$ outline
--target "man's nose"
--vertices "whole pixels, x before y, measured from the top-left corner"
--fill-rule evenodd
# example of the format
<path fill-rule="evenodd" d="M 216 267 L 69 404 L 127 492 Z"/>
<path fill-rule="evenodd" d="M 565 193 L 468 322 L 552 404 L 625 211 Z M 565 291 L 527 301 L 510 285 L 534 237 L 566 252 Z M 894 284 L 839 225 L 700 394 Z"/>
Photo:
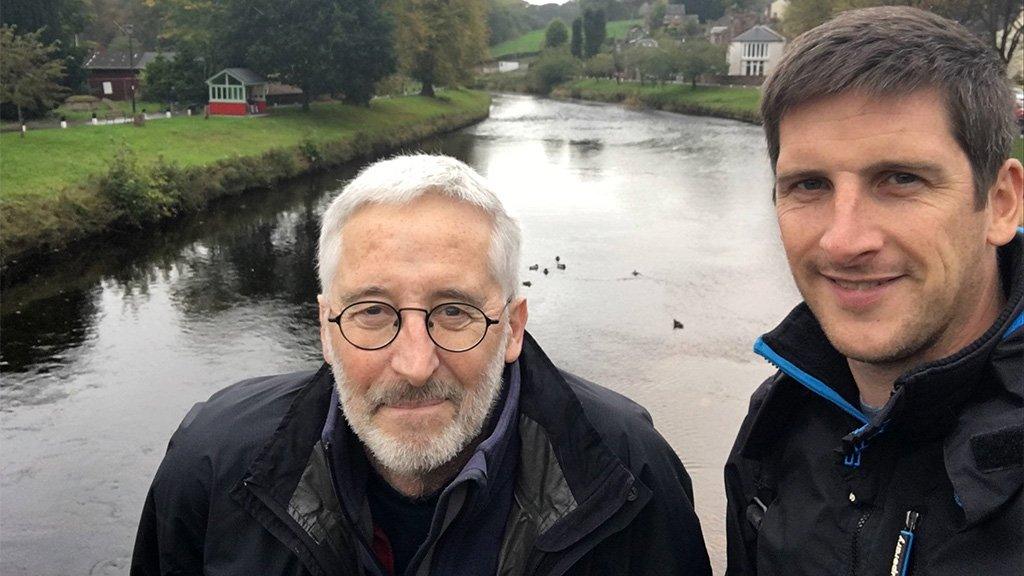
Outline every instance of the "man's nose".
<path fill-rule="evenodd" d="M 428 334 L 422 311 L 405 311 L 399 334 L 391 345 L 392 349 L 391 364 L 392 370 L 407 381 L 410 385 L 419 386 L 425 385 L 437 369 L 439 362 L 436 346 Z"/>
<path fill-rule="evenodd" d="M 842 265 L 856 265 L 862 259 L 880 250 L 884 242 L 884 237 L 878 227 L 878 207 L 871 195 L 871 190 L 862 182 L 835 182 L 826 223 L 826 227 L 819 241 L 820 247 L 832 263 Z"/>

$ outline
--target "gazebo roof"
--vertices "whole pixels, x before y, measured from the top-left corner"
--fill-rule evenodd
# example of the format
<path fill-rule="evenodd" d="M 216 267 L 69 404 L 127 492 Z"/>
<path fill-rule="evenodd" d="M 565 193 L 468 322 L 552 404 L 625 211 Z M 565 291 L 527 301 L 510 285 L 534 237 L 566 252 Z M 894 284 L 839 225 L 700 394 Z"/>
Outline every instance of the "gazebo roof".
<path fill-rule="evenodd" d="M 218 72 L 205 81 L 208 85 L 216 78 L 225 73 L 235 78 L 245 85 L 267 84 L 267 80 L 255 72 L 247 68 L 227 68 Z"/>

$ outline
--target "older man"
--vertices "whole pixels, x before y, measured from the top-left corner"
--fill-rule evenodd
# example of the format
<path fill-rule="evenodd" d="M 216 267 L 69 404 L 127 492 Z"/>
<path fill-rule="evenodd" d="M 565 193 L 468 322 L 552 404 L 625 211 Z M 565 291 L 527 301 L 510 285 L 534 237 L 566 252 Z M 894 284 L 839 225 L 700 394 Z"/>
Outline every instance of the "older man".
<path fill-rule="evenodd" d="M 318 372 L 258 378 L 233 385 L 192 409 L 176 432 L 147 499 L 133 558 L 132 574 L 538 575 L 575 574 L 711 574 L 693 505 L 691 482 L 678 458 L 651 425 L 649 414 L 627 398 L 558 370 L 526 332 L 527 303 L 517 295 L 520 233 L 489 186 L 466 165 L 446 157 L 409 156 L 376 163 L 347 185 L 325 212 L 320 243 L 320 336 L 325 364 Z"/>
<path fill-rule="evenodd" d="M 764 87 L 762 113 L 774 172 L 777 218 L 791 271 L 804 300 L 776 329 L 759 339 L 754 349 L 780 370 L 756 391 L 727 467 L 729 575 L 1019 575 L 1024 565 L 1024 444 L 1024 273 L 1021 236 L 1015 229 L 1021 217 L 1024 168 L 1010 156 L 1014 139 L 1011 93 L 999 57 L 960 25 L 919 9 L 879 8 L 847 12 L 796 39 Z"/>

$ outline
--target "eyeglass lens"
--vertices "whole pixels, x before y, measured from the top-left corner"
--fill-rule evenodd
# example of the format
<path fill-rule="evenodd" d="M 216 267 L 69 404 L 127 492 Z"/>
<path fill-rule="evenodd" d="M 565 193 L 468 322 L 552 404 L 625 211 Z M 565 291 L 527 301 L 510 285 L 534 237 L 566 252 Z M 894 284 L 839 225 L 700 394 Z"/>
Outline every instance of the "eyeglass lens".
<path fill-rule="evenodd" d="M 440 347 L 449 351 L 464 351 L 474 347 L 482 340 L 488 327 L 486 316 L 482 311 L 471 305 L 460 303 L 444 303 L 430 310 L 426 317 L 427 330 L 433 341 Z M 400 314 L 392 305 L 381 302 L 361 302 L 352 305 L 343 310 L 338 321 L 343 335 L 349 342 L 358 347 L 366 349 L 377 349 L 388 345 L 397 335 L 401 325 Z"/>

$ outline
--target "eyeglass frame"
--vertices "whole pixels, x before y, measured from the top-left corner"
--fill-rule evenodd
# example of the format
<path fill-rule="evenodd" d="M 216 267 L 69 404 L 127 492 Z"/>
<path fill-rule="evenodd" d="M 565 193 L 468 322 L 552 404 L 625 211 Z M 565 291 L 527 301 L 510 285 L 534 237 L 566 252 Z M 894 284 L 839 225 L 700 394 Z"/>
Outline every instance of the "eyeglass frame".
<path fill-rule="evenodd" d="M 440 303 L 428 310 L 423 308 L 413 307 L 406 307 L 398 308 L 386 302 L 373 300 L 369 300 L 354 302 L 346 306 L 335 317 L 328 317 L 328 322 L 336 324 L 342 337 L 355 348 L 366 351 L 376 351 L 385 348 L 394 342 L 400 333 L 403 325 L 403 311 L 417 311 L 424 312 L 424 323 L 427 335 L 435 346 L 448 352 L 455 353 L 461 353 L 470 351 L 480 345 L 486 337 L 490 326 L 500 324 L 500 319 L 514 297 L 509 296 L 502 308 L 497 319 L 490 318 L 485 311 L 475 305 L 464 302 L 452 301 Z M 432 313 L 442 307 L 448 305 L 467 306 L 476 310 L 482 315 L 485 321 L 485 327 L 479 340 L 470 347 L 460 350 L 454 350 L 444 347 L 435 340 L 430 330 L 428 319 Z M 383 345 L 371 348 L 360 346 L 351 341 L 345 334 L 341 326 L 340 320 L 346 310 L 361 304 L 378 304 L 386 306 L 395 311 L 398 323 L 393 336 Z"/>

